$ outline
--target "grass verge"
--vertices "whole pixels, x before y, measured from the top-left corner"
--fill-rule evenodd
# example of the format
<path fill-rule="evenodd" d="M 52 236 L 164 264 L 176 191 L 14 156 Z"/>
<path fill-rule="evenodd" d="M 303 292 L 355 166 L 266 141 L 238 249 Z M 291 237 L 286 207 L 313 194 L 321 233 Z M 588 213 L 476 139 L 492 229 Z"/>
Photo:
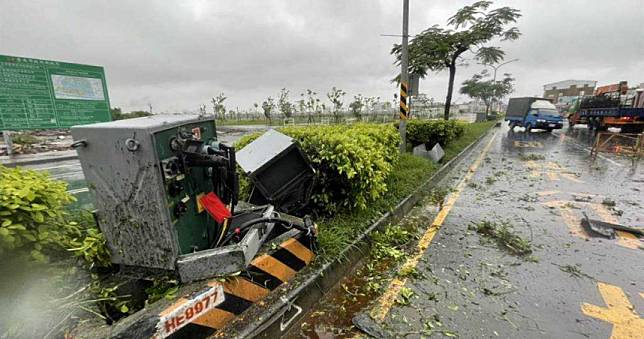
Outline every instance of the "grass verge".
<path fill-rule="evenodd" d="M 387 180 L 388 192 L 381 198 L 373 202 L 365 210 L 355 210 L 342 212 L 329 219 L 318 221 L 319 229 L 320 256 L 324 261 L 336 259 L 341 251 L 352 243 L 355 238 L 386 212 L 390 211 L 404 198 L 413 192 L 440 168 L 440 164 L 436 164 L 426 159 L 414 156 L 410 154 L 403 154 Z M 466 126 L 465 134 L 452 142 L 445 148 L 445 156 L 442 160 L 443 164 L 455 157 L 466 147 L 477 139 L 493 126 L 494 122 L 471 123 Z"/>
<path fill-rule="evenodd" d="M 460 153 L 463 149 L 473 142 L 482 135 L 493 126 L 497 122 L 493 121 L 485 121 L 487 122 L 471 123 L 466 125 L 464 134 L 459 138 L 453 141 L 448 145 L 444 148 L 445 154 L 445 158 L 441 161 L 445 162 L 450 160 Z"/>

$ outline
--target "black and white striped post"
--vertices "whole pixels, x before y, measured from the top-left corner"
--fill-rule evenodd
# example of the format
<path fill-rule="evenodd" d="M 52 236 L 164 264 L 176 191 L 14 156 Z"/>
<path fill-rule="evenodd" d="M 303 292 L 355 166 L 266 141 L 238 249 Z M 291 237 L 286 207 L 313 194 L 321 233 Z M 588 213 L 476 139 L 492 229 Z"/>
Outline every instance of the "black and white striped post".
<path fill-rule="evenodd" d="M 409 5 L 409 0 L 403 0 L 403 17 L 402 36 L 401 63 L 400 86 L 400 94 L 399 98 L 400 102 L 400 121 L 399 128 L 401 140 L 400 145 L 400 153 L 403 154 L 406 150 L 406 123 L 409 116 L 408 95 L 409 76 L 408 71 L 408 27 Z"/>

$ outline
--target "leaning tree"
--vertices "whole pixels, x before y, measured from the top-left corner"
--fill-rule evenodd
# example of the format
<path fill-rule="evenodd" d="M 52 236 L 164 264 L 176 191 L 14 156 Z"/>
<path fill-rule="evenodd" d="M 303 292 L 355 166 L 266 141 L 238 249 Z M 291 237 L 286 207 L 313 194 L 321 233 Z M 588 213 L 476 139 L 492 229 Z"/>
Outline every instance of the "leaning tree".
<path fill-rule="evenodd" d="M 449 119 L 449 113 L 454 86 L 456 67 L 462 63 L 464 55 L 468 52 L 472 53 L 479 62 L 486 64 L 493 64 L 503 60 L 504 53 L 499 47 L 487 45 L 494 39 L 507 40 L 516 40 L 520 35 L 518 28 L 511 26 L 521 15 L 519 10 L 508 7 L 503 7 L 490 10 L 491 1 L 478 1 L 457 11 L 448 21 L 448 25 L 454 29 L 440 27 L 435 25 L 425 30 L 411 39 L 409 46 L 409 73 L 418 75 L 424 78 L 429 71 L 437 72 L 447 69 L 449 73 L 449 79 L 444 111 L 444 119 Z M 397 64 L 400 64 L 401 54 L 401 45 L 395 44 L 390 53 L 396 56 Z"/>

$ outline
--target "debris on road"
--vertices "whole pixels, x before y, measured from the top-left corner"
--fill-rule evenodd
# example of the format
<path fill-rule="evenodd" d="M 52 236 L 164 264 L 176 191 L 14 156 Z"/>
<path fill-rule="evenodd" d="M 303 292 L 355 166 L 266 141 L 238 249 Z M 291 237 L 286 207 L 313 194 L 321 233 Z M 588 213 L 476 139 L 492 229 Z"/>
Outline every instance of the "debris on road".
<path fill-rule="evenodd" d="M 602 236 L 610 239 L 614 239 L 616 235 L 615 230 L 611 227 L 606 225 L 607 223 L 601 221 L 588 218 L 585 212 L 583 212 L 583 217 L 581 221 L 582 226 L 588 230 L 590 234 Z"/>
<path fill-rule="evenodd" d="M 573 197 L 574 201 L 579 202 L 591 202 L 593 197 L 588 195 L 581 195 L 573 194 Z"/>
<path fill-rule="evenodd" d="M 497 243 L 514 255 L 524 256 L 532 253 L 532 247 L 531 243 L 512 232 L 511 227 L 506 221 L 499 224 L 486 220 L 484 220 L 476 224 L 473 224 L 475 230 L 482 235 L 487 236 L 497 241 Z"/>
<path fill-rule="evenodd" d="M 584 277 L 592 280 L 596 280 L 593 277 L 583 272 L 579 269 L 580 265 L 579 264 L 573 265 L 567 264 L 569 265 L 560 265 L 553 263 L 552 264 L 558 267 L 562 271 L 566 273 L 569 273 L 571 276 L 579 278 Z"/>
<path fill-rule="evenodd" d="M 605 198 L 602 202 L 602 204 L 609 207 L 612 207 L 616 206 L 616 202 L 613 200 L 609 198 Z"/>
<path fill-rule="evenodd" d="M 523 161 L 532 161 L 545 160 L 545 156 L 538 154 L 531 153 L 529 154 L 522 154 L 520 155 L 520 159 Z"/>
<path fill-rule="evenodd" d="M 583 213 L 584 217 L 582 220 L 582 225 L 587 228 L 592 232 L 606 237 L 610 239 L 614 239 L 616 235 L 616 230 L 623 231 L 627 232 L 640 237 L 644 236 L 644 229 L 636 227 L 612 223 L 607 222 L 594 219 L 590 219 L 585 213 Z"/>

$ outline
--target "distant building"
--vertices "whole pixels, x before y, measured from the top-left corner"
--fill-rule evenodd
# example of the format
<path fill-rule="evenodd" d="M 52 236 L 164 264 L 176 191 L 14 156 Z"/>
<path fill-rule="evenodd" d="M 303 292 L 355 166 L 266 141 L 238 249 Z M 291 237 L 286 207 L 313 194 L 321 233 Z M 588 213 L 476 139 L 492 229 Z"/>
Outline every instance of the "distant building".
<path fill-rule="evenodd" d="M 450 113 L 468 113 L 485 112 L 486 107 L 484 102 L 480 99 L 475 99 L 468 102 L 458 103 L 453 103 L 450 108 Z M 491 107 L 492 110 L 495 107 Z"/>
<path fill-rule="evenodd" d="M 589 95 L 593 95 L 597 81 L 587 80 L 566 80 L 564 81 L 557 82 L 544 85 L 544 92 L 543 97 L 551 100 L 556 104 L 565 105 L 570 103 L 571 99 L 580 96 Z"/>

